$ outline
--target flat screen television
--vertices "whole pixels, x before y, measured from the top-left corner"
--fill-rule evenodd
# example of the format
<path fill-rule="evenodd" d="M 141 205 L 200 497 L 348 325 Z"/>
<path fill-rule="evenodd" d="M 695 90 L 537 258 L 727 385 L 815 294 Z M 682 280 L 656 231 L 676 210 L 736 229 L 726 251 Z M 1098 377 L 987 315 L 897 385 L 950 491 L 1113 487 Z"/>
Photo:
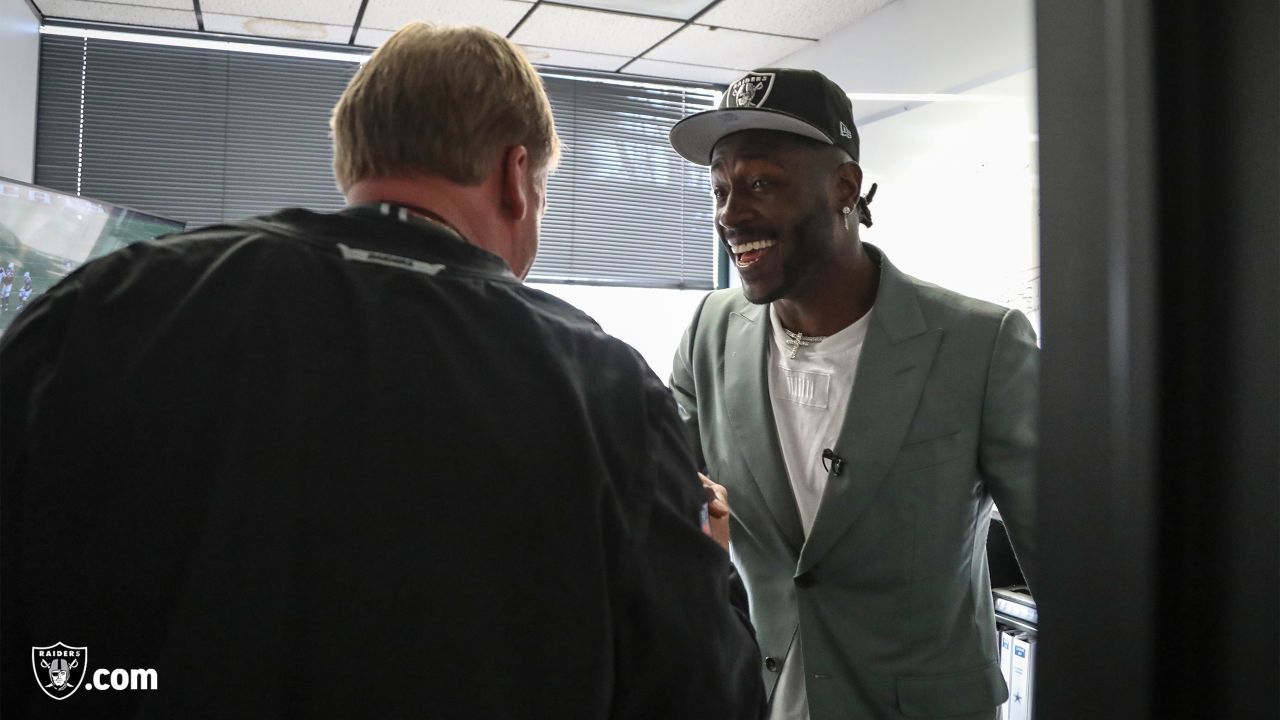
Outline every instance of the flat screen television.
<path fill-rule="evenodd" d="M 4 332 L 23 308 L 82 264 L 127 245 L 185 229 L 185 223 L 141 212 L 128 208 L 0 177 L 0 333 Z"/>

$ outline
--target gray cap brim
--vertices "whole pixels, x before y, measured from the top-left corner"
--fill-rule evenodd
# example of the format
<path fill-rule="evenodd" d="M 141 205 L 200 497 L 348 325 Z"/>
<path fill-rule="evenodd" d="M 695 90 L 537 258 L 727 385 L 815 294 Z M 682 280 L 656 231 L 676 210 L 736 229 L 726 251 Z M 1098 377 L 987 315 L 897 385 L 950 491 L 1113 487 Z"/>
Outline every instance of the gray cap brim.
<path fill-rule="evenodd" d="M 688 117 L 675 124 L 670 131 L 669 138 L 672 147 L 683 157 L 693 163 L 704 166 L 711 165 L 711 153 L 716 143 L 730 134 L 745 130 L 772 130 L 792 133 L 833 145 L 832 139 L 822 131 L 808 122 L 790 114 L 774 110 L 752 108 L 708 110 Z"/>

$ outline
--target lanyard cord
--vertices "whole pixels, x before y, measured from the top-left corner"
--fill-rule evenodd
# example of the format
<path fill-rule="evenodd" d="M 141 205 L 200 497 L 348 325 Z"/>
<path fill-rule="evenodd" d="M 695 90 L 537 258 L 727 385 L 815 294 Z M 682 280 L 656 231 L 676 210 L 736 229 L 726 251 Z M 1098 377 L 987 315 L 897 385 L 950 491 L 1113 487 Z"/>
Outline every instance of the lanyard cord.
<path fill-rule="evenodd" d="M 433 226 L 448 230 L 464 242 L 472 244 L 461 231 L 442 217 L 431 211 L 415 206 L 402 203 L 382 202 L 351 207 L 347 211 L 376 210 L 380 216 L 393 218 L 403 223 L 412 225 L 426 222 Z"/>

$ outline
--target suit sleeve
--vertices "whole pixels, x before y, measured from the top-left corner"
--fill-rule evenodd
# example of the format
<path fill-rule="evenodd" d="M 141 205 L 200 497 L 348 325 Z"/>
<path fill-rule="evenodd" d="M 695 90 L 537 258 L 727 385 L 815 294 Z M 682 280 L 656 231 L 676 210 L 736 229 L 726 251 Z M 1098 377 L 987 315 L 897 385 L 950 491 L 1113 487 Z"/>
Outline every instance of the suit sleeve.
<path fill-rule="evenodd" d="M 745 591 L 722 548 L 703 533 L 698 520 L 703 495 L 670 398 L 655 378 L 649 405 L 649 437 L 646 446 L 646 483 L 651 490 L 645 518 L 634 524 L 620 611 L 615 623 L 617 658 L 614 718 L 760 718 L 764 707 L 764 688 L 759 672 L 760 655 L 750 621 Z"/>
<path fill-rule="evenodd" d="M 1038 350 L 1033 329 L 1021 311 L 1010 310 L 1004 316 L 993 348 L 984 403 L 979 452 L 979 461 L 984 481 L 1005 522 L 1016 557 L 1029 585 L 1034 589 L 1037 566 L 1037 546 L 1035 520 L 1038 384 Z"/>
<path fill-rule="evenodd" d="M 708 295 L 700 303 L 692 320 L 686 330 L 675 353 L 669 385 L 677 406 L 677 410 L 683 436 L 693 454 L 699 470 L 705 472 L 706 464 L 702 451 L 699 427 L 695 376 L 693 370 L 694 343 L 697 333 L 699 320 L 706 303 Z"/>

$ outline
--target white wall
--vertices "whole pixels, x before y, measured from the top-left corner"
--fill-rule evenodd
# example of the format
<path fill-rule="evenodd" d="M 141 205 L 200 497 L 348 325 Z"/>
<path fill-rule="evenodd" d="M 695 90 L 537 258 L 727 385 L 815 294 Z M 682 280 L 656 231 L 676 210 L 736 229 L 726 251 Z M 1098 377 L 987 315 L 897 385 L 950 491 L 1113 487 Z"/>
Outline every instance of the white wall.
<path fill-rule="evenodd" d="M 534 287 L 556 296 L 578 307 L 596 320 L 605 331 L 629 344 L 641 354 L 658 377 L 665 383 L 669 380 L 673 357 L 680 339 L 698 304 L 708 291 L 698 290 L 674 290 L 542 284 L 529 283 Z"/>
<path fill-rule="evenodd" d="M 1039 329 L 1038 153 L 1032 0 L 898 0 L 861 21 L 786 59 L 781 65 L 819 69 L 851 93 L 944 94 L 939 101 L 853 101 L 859 128 L 866 187 L 880 183 L 872 208 L 875 227 L 863 230 L 862 238 L 883 248 L 897 266 L 910 274 L 966 294 L 1023 310 Z"/>
<path fill-rule="evenodd" d="M 29 183 L 33 178 L 39 54 L 39 22 L 25 0 L 0 0 L 0 175 Z"/>
<path fill-rule="evenodd" d="M 964 93 L 960 102 L 936 102 L 861 128 L 865 183 L 876 182 L 881 186 L 871 206 L 875 225 L 862 233 L 863 239 L 883 248 L 900 270 L 962 293 L 1022 310 L 1039 331 L 1039 270 L 1038 185 L 1034 71 L 1026 71 Z"/>

